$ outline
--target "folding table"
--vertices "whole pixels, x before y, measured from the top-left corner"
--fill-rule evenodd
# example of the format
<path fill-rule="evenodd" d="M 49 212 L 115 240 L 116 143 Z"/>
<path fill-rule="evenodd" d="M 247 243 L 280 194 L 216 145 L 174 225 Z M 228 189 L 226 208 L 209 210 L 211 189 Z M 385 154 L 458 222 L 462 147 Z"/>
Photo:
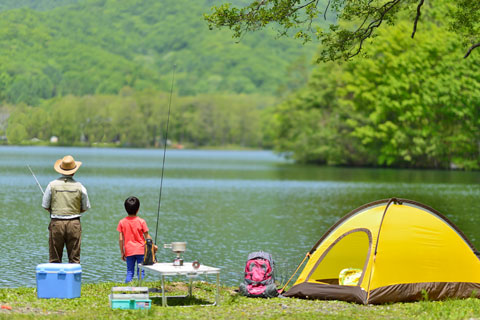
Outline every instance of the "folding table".
<path fill-rule="evenodd" d="M 216 274 L 216 290 L 215 301 L 212 305 L 219 305 L 219 280 L 220 268 L 213 267 L 201 265 L 197 268 L 193 268 L 192 263 L 185 262 L 182 266 L 174 266 L 173 263 L 156 263 L 152 265 L 145 265 L 139 264 L 139 267 L 144 270 L 148 270 L 156 272 L 160 274 L 161 276 L 162 302 L 162 306 L 167 306 L 167 298 L 176 296 L 166 296 L 165 291 L 165 276 L 185 276 L 189 278 L 189 289 L 188 296 L 192 298 L 192 286 L 193 278 L 199 275 L 203 275 Z M 139 285 L 140 287 L 142 280 L 140 276 Z"/>

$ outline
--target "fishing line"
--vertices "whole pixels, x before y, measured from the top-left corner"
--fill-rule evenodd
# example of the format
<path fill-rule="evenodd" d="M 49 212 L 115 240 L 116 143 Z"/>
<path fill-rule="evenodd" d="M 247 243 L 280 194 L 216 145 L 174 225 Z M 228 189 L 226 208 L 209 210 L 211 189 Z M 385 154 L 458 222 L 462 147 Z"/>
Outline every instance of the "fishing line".
<path fill-rule="evenodd" d="M 43 195 L 44 193 L 44 191 L 39 182 L 34 173 L 28 164 L 27 166 L 34 178 L 36 182 L 42 193 Z"/>
<path fill-rule="evenodd" d="M 172 96 L 173 92 L 174 80 L 176 66 L 174 63 L 172 74 L 172 80 L 171 85 L 169 102 L 168 109 L 167 123 L 166 127 L 164 143 L 163 161 L 162 165 L 161 178 L 159 194 L 158 208 L 157 213 L 157 217 L 155 235 L 155 245 L 157 242 L 157 236 L 159 217 L 161 205 L 162 188 L 163 184 L 164 171 L 165 163 L 166 149 L 168 136 L 169 122 L 171 106 Z"/>

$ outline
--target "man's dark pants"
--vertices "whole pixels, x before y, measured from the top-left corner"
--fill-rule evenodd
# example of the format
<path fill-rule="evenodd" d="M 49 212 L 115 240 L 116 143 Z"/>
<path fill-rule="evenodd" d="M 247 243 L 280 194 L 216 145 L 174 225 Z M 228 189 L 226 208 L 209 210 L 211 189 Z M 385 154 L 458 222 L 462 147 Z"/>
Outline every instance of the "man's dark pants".
<path fill-rule="evenodd" d="M 73 219 L 51 219 L 49 226 L 49 263 L 62 263 L 63 249 L 66 245 L 69 263 L 80 263 L 81 230 L 80 218 Z"/>

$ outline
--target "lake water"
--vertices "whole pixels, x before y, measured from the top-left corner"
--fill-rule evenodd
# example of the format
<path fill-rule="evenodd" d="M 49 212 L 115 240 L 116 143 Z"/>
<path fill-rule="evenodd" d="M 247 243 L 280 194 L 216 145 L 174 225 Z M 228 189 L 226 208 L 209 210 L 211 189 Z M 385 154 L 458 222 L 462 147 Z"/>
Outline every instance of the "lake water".
<path fill-rule="evenodd" d="M 375 200 L 396 197 L 415 200 L 430 206 L 444 214 L 462 230 L 476 247 L 480 248 L 480 173 L 452 171 L 337 168 L 295 165 L 267 151 L 213 151 L 167 150 L 160 213 L 156 229 L 163 150 L 26 147 L 0 147 L 0 197 L 1 201 L 0 266 L 0 287 L 35 287 L 35 269 L 38 264 L 48 262 L 48 214 L 41 206 L 42 194 L 26 165 L 32 168 L 43 188 L 58 175 L 53 169 L 53 162 L 69 153 L 84 164 L 74 177 L 85 185 L 88 191 L 92 207 L 82 218 L 83 231 L 81 261 L 83 282 L 125 281 L 126 265 L 120 258 L 116 225 L 126 215 L 122 204 L 128 196 L 135 195 L 141 200 L 140 216 L 145 219 L 154 238 L 157 228 L 158 259 L 162 262 L 171 262 L 175 256 L 169 249 L 163 249 L 163 244 L 178 241 L 187 241 L 186 261 L 198 260 L 203 264 L 222 268 L 220 278 L 223 284 L 236 286 L 240 283 L 248 252 L 263 250 L 273 254 L 281 279 L 288 278 L 306 254 L 327 229 L 340 218 L 355 208 Z M 158 280 L 155 275 L 147 273 L 147 280 Z"/>

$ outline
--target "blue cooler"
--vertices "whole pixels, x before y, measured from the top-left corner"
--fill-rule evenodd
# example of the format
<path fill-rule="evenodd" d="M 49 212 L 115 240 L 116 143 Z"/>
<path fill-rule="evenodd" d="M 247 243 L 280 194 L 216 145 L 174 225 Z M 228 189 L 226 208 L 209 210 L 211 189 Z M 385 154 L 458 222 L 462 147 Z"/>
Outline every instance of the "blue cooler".
<path fill-rule="evenodd" d="M 68 264 L 56 263 L 46 263 L 37 265 L 36 270 L 37 292 L 37 298 L 75 298 L 80 297 L 81 289 L 81 274 L 82 272 L 80 264 L 74 264 L 66 263 Z"/>

